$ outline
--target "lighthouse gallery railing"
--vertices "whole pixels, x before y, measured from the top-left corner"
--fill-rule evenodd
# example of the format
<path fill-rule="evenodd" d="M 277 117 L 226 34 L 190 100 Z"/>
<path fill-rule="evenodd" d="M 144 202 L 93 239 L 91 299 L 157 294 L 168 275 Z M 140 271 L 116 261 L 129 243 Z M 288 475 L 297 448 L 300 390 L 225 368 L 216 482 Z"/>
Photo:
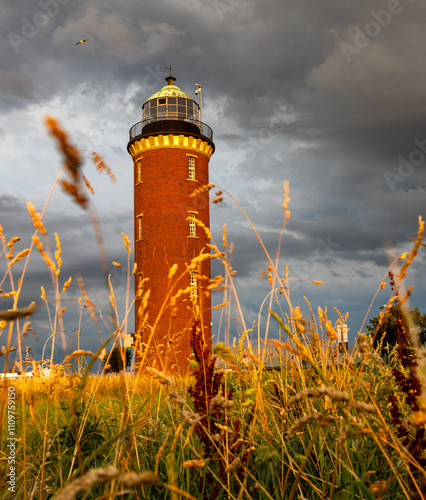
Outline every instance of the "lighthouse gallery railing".
<path fill-rule="evenodd" d="M 209 141 L 213 142 L 213 131 L 208 125 L 198 120 L 188 117 L 184 118 L 167 116 L 169 117 L 153 117 L 141 121 L 132 126 L 129 132 L 130 141 L 141 135 L 149 135 L 150 133 L 167 132 L 178 132 L 195 133 L 206 137 Z"/>

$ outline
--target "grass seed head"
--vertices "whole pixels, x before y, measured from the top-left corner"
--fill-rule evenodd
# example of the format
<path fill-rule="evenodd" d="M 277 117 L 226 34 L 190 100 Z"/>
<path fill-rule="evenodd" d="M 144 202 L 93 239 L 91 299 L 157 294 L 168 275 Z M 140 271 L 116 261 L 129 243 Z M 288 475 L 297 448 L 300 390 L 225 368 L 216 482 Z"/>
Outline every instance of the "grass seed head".
<path fill-rule="evenodd" d="M 239 468 L 241 464 L 241 458 L 239 457 L 237 457 L 226 467 L 225 472 L 225 473 L 229 473 L 233 472 Z"/>
<path fill-rule="evenodd" d="M 37 235 L 33 235 L 33 237 L 32 238 L 40 254 L 48 267 L 56 274 L 56 267 L 54 263 L 50 257 L 45 251 L 41 242 Z"/>
<path fill-rule="evenodd" d="M 351 400 L 351 396 L 348 392 L 340 391 L 330 386 L 320 386 L 318 387 L 309 387 L 304 389 L 288 400 L 287 407 L 293 404 L 296 402 L 301 401 L 310 397 L 317 397 L 323 395 L 329 396 L 332 400 L 339 401 L 345 401 L 347 402 Z"/>
<path fill-rule="evenodd" d="M 10 268 L 11 267 L 17 262 L 18 262 L 24 258 L 24 257 L 30 253 L 30 249 L 27 248 L 20 252 L 8 263 L 8 267 Z"/>
<path fill-rule="evenodd" d="M 132 471 L 123 474 L 117 478 L 118 480 L 127 486 L 133 487 L 145 485 L 146 486 L 155 486 L 160 484 L 160 480 L 159 476 L 155 473 L 151 471 L 145 471 L 141 473 L 137 473 Z"/>
<path fill-rule="evenodd" d="M 224 403 L 226 399 L 220 394 L 215 395 L 210 401 L 209 406 L 209 412 L 211 412 L 214 408 L 216 406 L 220 406 Z"/>
<path fill-rule="evenodd" d="M 91 469 L 83 476 L 74 480 L 65 487 L 55 498 L 57 500 L 74 500 L 78 494 L 90 490 L 94 484 L 107 482 L 117 477 L 119 473 L 118 469 L 114 465 L 110 465 L 105 468 L 97 469 Z"/>
<path fill-rule="evenodd" d="M 131 253 L 130 240 L 126 235 L 124 232 L 122 232 L 122 236 L 124 241 L 124 245 L 128 252 L 129 255 Z"/>
<path fill-rule="evenodd" d="M 77 179 L 78 173 L 78 169 L 81 165 L 82 161 L 80 153 L 70 142 L 67 133 L 60 126 L 58 121 L 53 116 L 47 116 L 45 120 L 46 125 L 51 136 L 53 136 L 58 142 L 58 149 L 64 154 L 66 166 L 74 179 Z"/>
<path fill-rule="evenodd" d="M 4 247 L 6 245 L 6 241 L 3 230 L 3 227 L 0 223 L 0 238 L 3 244 Z"/>
<path fill-rule="evenodd" d="M 60 183 L 64 191 L 71 195 L 76 203 L 86 208 L 88 202 L 87 198 L 81 189 L 81 175 L 82 158 L 80 153 L 76 147 L 71 143 L 66 132 L 62 129 L 57 120 L 54 117 L 48 116 L 45 119 L 46 126 L 50 135 L 56 139 L 58 149 L 62 154 L 64 158 L 65 169 L 70 178 L 69 182 L 61 178 Z"/>
<path fill-rule="evenodd" d="M 234 401 L 230 400 L 225 400 L 220 406 L 225 409 L 229 409 L 233 407 L 234 405 Z"/>
<path fill-rule="evenodd" d="M 96 152 L 92 152 L 92 161 L 95 165 L 99 173 L 102 173 L 104 170 L 110 178 L 111 182 L 115 183 L 116 182 L 116 178 L 111 169 L 105 162 L 101 156 L 97 153 Z"/>
<path fill-rule="evenodd" d="M 40 231 L 41 234 L 45 236 L 47 232 L 44 225 L 41 220 L 40 216 L 35 210 L 35 209 L 34 205 L 30 202 L 27 203 L 27 208 L 29 213 L 32 218 L 33 224 L 36 229 Z"/>
<path fill-rule="evenodd" d="M 158 380 L 162 385 L 172 385 L 172 381 L 173 382 L 171 378 L 166 376 L 164 373 L 152 367 L 146 367 L 145 370 L 153 376 L 153 378 Z"/>
<path fill-rule="evenodd" d="M 372 493 L 378 493 L 386 490 L 387 488 L 387 482 L 385 481 L 376 481 L 373 485 L 369 486 L 371 487 L 369 488 Z"/>
<path fill-rule="evenodd" d="M 316 421 L 321 427 L 329 425 L 342 419 L 340 416 L 336 417 L 331 415 L 326 415 L 320 412 L 317 412 L 312 414 L 303 416 L 297 420 L 291 425 L 287 431 L 287 435 L 291 435 L 295 433 L 303 426 L 311 422 Z"/>
<path fill-rule="evenodd" d="M 205 466 L 206 462 L 206 460 L 204 459 L 191 459 L 193 460 L 188 460 L 183 463 L 183 467 L 186 468 L 202 468 Z"/>
<path fill-rule="evenodd" d="M 199 414 L 191 412 L 186 410 L 183 410 L 182 409 L 181 414 L 184 418 L 185 423 L 187 423 L 190 425 L 195 425 L 200 421 L 202 417 Z"/>
<path fill-rule="evenodd" d="M 169 269 L 168 278 L 169 280 L 173 277 L 177 270 L 178 266 L 176 263 Z"/>
<path fill-rule="evenodd" d="M 82 174 L 82 178 L 86 186 L 91 193 L 93 196 L 94 194 L 94 190 L 90 183 L 84 174 L 83 176 Z"/>
<path fill-rule="evenodd" d="M 373 404 L 369 404 L 362 401 L 354 401 L 353 404 L 354 408 L 361 412 L 373 414 L 377 413 L 377 409 Z"/>

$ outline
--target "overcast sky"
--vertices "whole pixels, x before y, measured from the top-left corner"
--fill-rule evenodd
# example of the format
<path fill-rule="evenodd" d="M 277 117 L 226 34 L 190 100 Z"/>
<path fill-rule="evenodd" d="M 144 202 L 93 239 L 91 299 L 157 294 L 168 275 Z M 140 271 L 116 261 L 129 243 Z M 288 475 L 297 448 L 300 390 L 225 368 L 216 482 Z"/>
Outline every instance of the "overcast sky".
<path fill-rule="evenodd" d="M 357 0 L 159 0 L 155 2 L 136 0 L 46 0 L 32 1 L 0 0 L 0 68 L 1 144 L 0 220 L 7 239 L 20 235 L 15 253 L 29 246 L 32 231 L 26 205 L 29 200 L 41 211 L 61 166 L 61 158 L 43 124 L 46 114 L 57 118 L 86 157 L 84 171 L 96 191 L 91 199 L 99 217 L 113 284 L 124 317 L 125 270 L 112 267 L 112 261 L 127 263 L 121 232 L 133 239 L 133 185 L 132 160 L 126 149 L 129 128 L 141 119 L 141 105 L 165 84 L 169 64 L 179 88 L 195 97 L 196 82 L 203 84 L 203 121 L 213 128 L 216 150 L 210 162 L 210 179 L 233 194 L 255 225 L 271 256 L 275 256 L 282 220 L 283 180 L 289 180 L 291 216 L 282 239 L 280 273 L 288 266 L 292 304 L 306 310 L 305 295 L 314 309 L 327 307 L 333 323 L 337 316 L 333 308 L 347 313 L 352 344 L 389 265 L 389 254 L 408 251 L 417 233 L 419 215 L 424 215 L 426 180 L 426 60 L 425 3 L 411 0 Z M 73 283 L 64 295 L 69 338 L 75 338 L 78 289 L 75 276 L 80 273 L 94 302 L 108 315 L 107 298 L 93 226 L 87 214 L 56 187 L 44 216 L 52 249 L 58 232 L 63 246 L 61 284 L 72 275 Z M 257 320 L 262 302 L 270 290 L 266 279 L 257 279 L 266 265 L 259 243 L 238 208 L 226 195 L 223 203 L 211 206 L 212 236 L 220 243 L 223 223 L 227 223 L 228 239 L 234 243 L 233 264 L 237 272 L 235 280 L 247 327 Z M 40 284 L 53 296 L 50 274 L 34 252 L 25 279 L 19 306 L 40 301 Z M 408 274 L 406 286 L 416 285 L 409 304 L 426 313 L 424 280 L 425 252 L 423 247 Z M 39 359 L 50 330 L 45 312 L 41 308 L 32 318 L 37 339 L 26 339 Z M 117 180 L 114 185 L 105 174 L 99 175 L 90 160 L 90 151 L 97 151 L 112 168 Z M 79 346 L 94 350 L 99 343 L 95 328 L 88 321 Z M 391 293 L 388 285 L 376 298 L 369 317 L 376 315 Z M 6 271 L 6 259 L 0 259 L 1 279 Z M 0 310 L 10 306 L 8 299 L 0 299 Z M 18 264 L 14 273 L 15 285 L 21 269 Z M 324 286 L 314 286 L 310 280 L 324 281 Z M 81 39 L 90 39 L 85 45 L 75 45 Z M 10 291 L 8 278 L 1 288 Z M 215 264 L 212 274 L 223 271 Z M 218 333 L 218 315 L 213 330 Z M 129 331 L 134 327 L 131 313 Z"/>

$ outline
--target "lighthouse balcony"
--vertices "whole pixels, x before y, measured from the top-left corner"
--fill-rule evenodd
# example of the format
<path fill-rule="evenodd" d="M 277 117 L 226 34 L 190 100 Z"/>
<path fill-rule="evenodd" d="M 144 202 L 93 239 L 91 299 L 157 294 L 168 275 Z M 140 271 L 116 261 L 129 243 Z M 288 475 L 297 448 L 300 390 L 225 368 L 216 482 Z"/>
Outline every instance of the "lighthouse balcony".
<path fill-rule="evenodd" d="M 187 116 L 184 118 L 177 117 L 173 118 L 169 116 L 164 118 L 156 116 L 141 121 L 132 126 L 129 132 L 130 142 L 136 139 L 158 134 L 177 133 L 202 138 L 212 143 L 213 141 L 213 131 L 209 126 L 198 120 Z"/>

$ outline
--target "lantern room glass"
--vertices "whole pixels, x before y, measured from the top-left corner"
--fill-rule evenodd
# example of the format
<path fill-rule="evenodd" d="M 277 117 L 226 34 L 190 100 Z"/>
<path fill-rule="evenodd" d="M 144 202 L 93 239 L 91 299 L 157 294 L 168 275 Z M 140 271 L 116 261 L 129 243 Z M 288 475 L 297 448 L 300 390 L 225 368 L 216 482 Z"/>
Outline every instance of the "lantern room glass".
<path fill-rule="evenodd" d="M 155 121 L 158 119 L 177 119 L 192 122 L 199 120 L 199 105 L 194 101 L 189 99 L 172 97 L 162 97 L 153 99 L 144 103 L 143 108 L 143 120 Z"/>

